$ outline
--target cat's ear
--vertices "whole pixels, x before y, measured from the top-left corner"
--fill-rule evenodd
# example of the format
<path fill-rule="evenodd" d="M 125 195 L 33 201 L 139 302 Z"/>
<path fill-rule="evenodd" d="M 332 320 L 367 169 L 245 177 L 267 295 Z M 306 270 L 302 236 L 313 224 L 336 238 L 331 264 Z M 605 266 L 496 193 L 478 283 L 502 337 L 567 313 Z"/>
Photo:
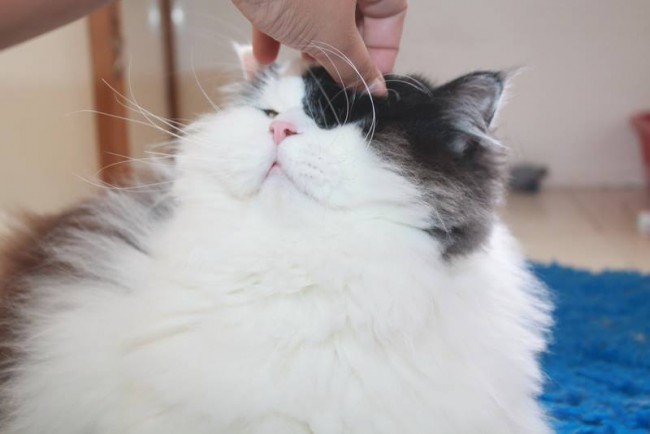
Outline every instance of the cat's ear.
<path fill-rule="evenodd" d="M 251 81 L 255 79 L 261 69 L 261 66 L 254 57 L 252 45 L 244 45 L 233 42 L 233 47 L 238 57 L 243 76 L 246 81 Z"/>
<path fill-rule="evenodd" d="M 453 107 L 464 114 L 475 118 L 474 121 L 482 121 L 482 125 L 485 129 L 489 128 L 499 109 L 502 99 L 507 80 L 507 74 L 503 72 L 481 71 L 465 75 L 446 84 L 439 89 L 439 92 L 450 99 Z"/>

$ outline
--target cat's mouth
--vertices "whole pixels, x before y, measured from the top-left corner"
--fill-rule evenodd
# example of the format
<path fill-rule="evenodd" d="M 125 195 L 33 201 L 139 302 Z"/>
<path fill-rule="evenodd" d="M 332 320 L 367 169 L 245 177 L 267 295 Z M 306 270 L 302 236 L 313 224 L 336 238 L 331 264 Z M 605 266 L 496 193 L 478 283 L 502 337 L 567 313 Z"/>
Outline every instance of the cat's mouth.
<path fill-rule="evenodd" d="M 280 176 L 287 180 L 291 184 L 295 190 L 313 200 L 320 203 L 322 202 L 311 192 L 297 180 L 293 178 L 291 171 L 287 170 L 283 166 L 281 162 L 275 159 L 270 166 L 267 172 L 265 177 L 264 182 L 268 181 L 271 177 Z"/>
<path fill-rule="evenodd" d="M 275 171 L 280 171 L 282 170 L 282 166 L 280 164 L 277 160 L 274 160 L 267 172 L 265 178 L 265 180 L 268 179 L 271 174 Z"/>

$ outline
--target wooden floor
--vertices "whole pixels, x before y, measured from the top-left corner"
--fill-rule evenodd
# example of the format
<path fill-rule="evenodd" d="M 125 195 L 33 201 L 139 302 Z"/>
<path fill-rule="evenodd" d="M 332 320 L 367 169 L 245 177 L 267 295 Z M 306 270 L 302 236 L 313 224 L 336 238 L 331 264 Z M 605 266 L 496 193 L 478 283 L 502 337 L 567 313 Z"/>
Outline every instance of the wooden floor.
<path fill-rule="evenodd" d="M 650 236 L 640 234 L 637 230 L 637 213 L 642 210 L 650 210 L 650 193 L 642 189 L 604 190 L 571 189 L 569 190 L 549 190 L 536 195 L 511 194 L 501 214 L 504 219 L 521 242 L 527 255 L 532 259 L 544 262 L 556 261 L 562 264 L 595 270 L 610 269 L 631 269 L 650 272 Z"/>

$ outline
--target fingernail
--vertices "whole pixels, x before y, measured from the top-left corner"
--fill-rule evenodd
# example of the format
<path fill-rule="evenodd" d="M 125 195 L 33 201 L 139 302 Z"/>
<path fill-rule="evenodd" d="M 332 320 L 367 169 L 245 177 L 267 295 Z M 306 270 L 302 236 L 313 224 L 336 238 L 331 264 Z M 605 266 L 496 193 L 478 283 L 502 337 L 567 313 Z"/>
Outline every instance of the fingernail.
<path fill-rule="evenodd" d="M 384 81 L 383 77 L 380 76 L 371 83 L 368 87 L 369 92 L 373 95 L 378 96 L 384 96 L 387 94 L 387 90 L 385 81 Z"/>

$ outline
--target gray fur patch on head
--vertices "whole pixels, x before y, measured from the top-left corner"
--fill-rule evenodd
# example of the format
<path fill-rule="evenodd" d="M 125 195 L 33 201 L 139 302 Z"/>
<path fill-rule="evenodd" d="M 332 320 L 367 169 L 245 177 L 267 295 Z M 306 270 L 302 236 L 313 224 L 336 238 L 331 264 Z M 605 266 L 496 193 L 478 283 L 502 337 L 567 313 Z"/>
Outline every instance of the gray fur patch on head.
<path fill-rule="evenodd" d="M 270 79 L 280 77 L 279 65 L 275 63 L 260 69 L 257 73 L 251 80 L 239 82 L 231 85 L 228 94 L 230 95 L 229 102 L 233 104 L 253 105 Z"/>
<path fill-rule="evenodd" d="M 506 153 L 502 147 L 495 148 L 478 156 L 478 161 L 469 167 L 461 164 L 447 164 L 443 170 L 435 170 L 418 159 L 406 137 L 398 131 L 377 133 L 372 142 L 374 151 L 401 175 L 406 177 L 420 189 L 422 200 L 431 208 L 431 226 L 425 230 L 438 241 L 442 247 L 444 257 L 448 259 L 470 253 L 481 247 L 489 237 L 495 220 L 494 210 L 503 195 Z"/>

